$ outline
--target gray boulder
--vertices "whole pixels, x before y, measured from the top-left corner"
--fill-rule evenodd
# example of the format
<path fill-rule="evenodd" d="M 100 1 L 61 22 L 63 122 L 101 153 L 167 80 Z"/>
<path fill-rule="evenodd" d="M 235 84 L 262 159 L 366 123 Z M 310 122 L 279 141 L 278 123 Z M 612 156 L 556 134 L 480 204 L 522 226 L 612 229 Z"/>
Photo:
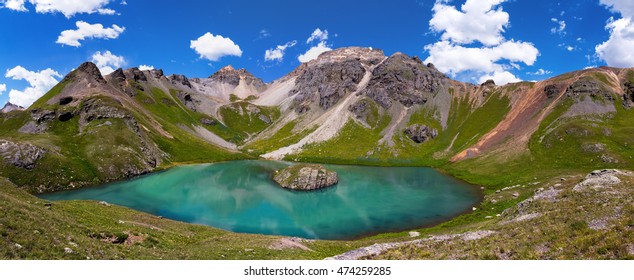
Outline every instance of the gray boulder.
<path fill-rule="evenodd" d="M 338 176 L 336 172 L 327 169 L 321 165 L 313 164 L 299 164 L 277 171 L 273 178 L 281 187 L 294 190 L 315 190 L 338 184 Z"/>

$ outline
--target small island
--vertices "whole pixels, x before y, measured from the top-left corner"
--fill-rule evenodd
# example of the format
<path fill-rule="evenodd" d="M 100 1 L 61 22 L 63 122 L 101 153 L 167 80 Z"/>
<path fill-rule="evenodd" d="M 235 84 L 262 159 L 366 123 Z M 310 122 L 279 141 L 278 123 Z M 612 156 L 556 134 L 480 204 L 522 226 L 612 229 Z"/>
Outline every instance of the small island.
<path fill-rule="evenodd" d="M 297 164 L 281 170 L 276 170 L 273 179 L 276 182 L 282 187 L 287 189 L 308 191 L 309 190 L 315 190 L 320 189 L 334 185 L 338 183 L 338 174 L 335 172 L 327 169 L 321 165 L 315 164 Z"/>

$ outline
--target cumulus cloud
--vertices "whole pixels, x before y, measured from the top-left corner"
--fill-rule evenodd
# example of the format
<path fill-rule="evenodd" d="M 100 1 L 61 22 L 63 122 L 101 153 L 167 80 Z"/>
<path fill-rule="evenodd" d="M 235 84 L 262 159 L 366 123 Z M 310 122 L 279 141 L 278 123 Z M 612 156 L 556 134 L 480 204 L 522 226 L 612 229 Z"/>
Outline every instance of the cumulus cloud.
<path fill-rule="evenodd" d="M 559 20 L 556 18 L 551 18 L 551 21 L 558 25 L 557 26 L 550 29 L 551 33 L 556 34 L 563 35 L 561 36 L 566 35 L 565 28 L 566 30 L 566 22 L 563 20 Z"/>
<path fill-rule="evenodd" d="M 630 1 L 603 0 L 599 1 L 613 12 L 620 13 L 622 18 L 618 19 L 610 18 L 605 27 L 609 32 L 610 36 L 608 40 L 600 44 L 595 47 L 596 55 L 610 66 L 617 67 L 630 67 L 634 66 L 634 53 L 631 52 L 634 48 L 634 24 L 632 20 L 634 17 L 634 2 Z"/>
<path fill-rule="evenodd" d="M 533 65 L 539 53 L 537 49 L 530 43 L 522 42 L 511 40 L 494 47 L 482 47 L 480 48 L 460 46 L 447 41 L 441 41 L 434 44 L 425 46 L 430 55 L 425 61 L 425 63 L 433 63 L 437 69 L 451 75 L 455 75 L 460 72 L 471 70 L 485 72 L 500 72 L 511 66 L 498 63 L 501 60 L 507 60 L 513 62 L 520 62 L 529 65 Z"/>
<path fill-rule="evenodd" d="M 441 40 L 433 44 L 426 45 L 424 49 L 429 53 L 429 57 L 425 59 L 425 63 L 433 63 L 437 69 L 454 77 L 462 73 L 473 73 L 479 76 L 474 81 L 482 82 L 493 78 L 497 84 L 520 81 L 509 69 L 520 69 L 519 63 L 533 65 L 539 53 L 532 43 L 519 41 L 513 39 L 507 40 L 503 35 L 504 29 L 509 23 L 509 16 L 499 5 L 507 0 L 467 0 L 459 12 L 455 7 L 447 5 L 445 1 L 437 1 L 432 9 L 434 15 L 430 21 L 430 29 L 437 33 L 441 33 Z"/>
<path fill-rule="evenodd" d="M 0 95 L 2 95 L 2 93 L 6 91 L 6 84 L 0 84 Z"/>
<path fill-rule="evenodd" d="M 317 27 L 306 41 L 307 44 L 310 44 L 312 42 L 318 42 L 318 44 L 313 46 L 309 49 L 303 54 L 299 55 L 298 59 L 301 63 L 305 63 L 318 57 L 321 53 L 332 50 L 331 46 L 328 45 L 327 40 L 329 36 L 327 30 L 322 30 Z"/>
<path fill-rule="evenodd" d="M 2 7 L 16 11 L 24 12 L 28 11 L 25 6 L 25 0 L 8 0 L 3 2 L 4 6 Z"/>
<path fill-rule="evenodd" d="M 453 6 L 447 5 L 442 1 L 437 1 L 432 10 L 434 14 L 429 23 L 431 30 L 438 33 L 442 33 L 441 40 L 448 40 L 460 44 L 469 44 L 477 41 L 487 46 L 496 45 L 502 42 L 504 38 L 501 34 L 509 21 L 509 15 L 501 9 L 495 9 L 499 5 L 507 0 L 486 0 L 482 1 L 472 0 L 468 0 L 461 7 L 461 11 L 459 11 Z"/>
<path fill-rule="evenodd" d="M 112 25 L 112 27 L 108 28 L 104 28 L 102 24 L 90 24 L 86 22 L 82 21 L 76 21 L 77 30 L 68 30 L 62 31 L 57 40 L 56 43 L 66 45 L 77 47 L 81 46 L 80 40 L 84 40 L 87 38 L 93 38 L 114 39 L 118 37 L 125 29 L 125 27 L 120 27 L 116 25 Z"/>
<path fill-rule="evenodd" d="M 114 10 L 104 7 L 112 0 L 60 0 L 56 1 L 50 0 L 6 0 L 4 3 L 4 7 L 12 10 L 25 12 L 28 11 L 25 4 L 29 3 L 35 6 L 36 13 L 63 13 L 68 19 L 76 14 L 85 13 L 91 14 L 95 13 L 109 15 L 115 14 Z"/>
<path fill-rule="evenodd" d="M 242 51 L 238 45 L 233 42 L 230 38 L 226 38 L 220 35 L 214 35 L 208 32 L 202 36 L 195 40 L 190 40 L 190 48 L 195 50 L 195 52 L 199 54 L 201 58 L 207 59 L 211 61 L 218 61 L 221 57 L 226 56 L 236 56 L 241 57 Z"/>
<path fill-rule="evenodd" d="M 328 31 L 326 30 L 322 31 L 321 29 L 317 28 L 316 28 L 311 35 L 307 40 L 306 43 L 309 44 L 314 41 L 323 42 L 321 41 L 326 41 L 328 38 Z"/>
<path fill-rule="evenodd" d="M 148 70 L 152 70 L 155 69 L 154 66 L 148 65 L 141 65 L 137 68 L 142 71 Z"/>
<path fill-rule="evenodd" d="M 107 51 L 103 52 L 98 51 L 92 55 L 92 61 L 99 69 L 102 75 L 106 75 L 112 73 L 116 69 L 122 67 L 126 63 L 124 57 L 115 55 L 110 52 L 111 51 L 105 50 Z"/>
<path fill-rule="evenodd" d="M 283 45 L 279 45 L 275 48 L 269 49 L 265 51 L 265 56 L 264 56 L 266 61 L 272 61 L 276 60 L 281 62 L 282 61 L 285 54 L 285 50 L 290 47 L 292 47 L 296 45 L 297 41 L 293 40 L 293 41 L 287 43 Z"/>
<path fill-rule="evenodd" d="M 21 91 L 13 89 L 9 92 L 9 102 L 26 108 L 43 95 L 59 82 L 55 77 L 61 78 L 61 75 L 57 72 L 49 68 L 37 72 L 28 70 L 21 66 L 17 66 L 6 71 L 5 77 L 14 79 L 15 80 L 24 80 L 30 85 Z"/>
<path fill-rule="evenodd" d="M 318 57 L 321 53 L 332 50 L 329 46 L 326 45 L 326 42 L 321 42 L 316 46 L 312 47 L 305 53 L 299 56 L 298 59 L 300 62 L 305 63 L 314 59 Z"/>

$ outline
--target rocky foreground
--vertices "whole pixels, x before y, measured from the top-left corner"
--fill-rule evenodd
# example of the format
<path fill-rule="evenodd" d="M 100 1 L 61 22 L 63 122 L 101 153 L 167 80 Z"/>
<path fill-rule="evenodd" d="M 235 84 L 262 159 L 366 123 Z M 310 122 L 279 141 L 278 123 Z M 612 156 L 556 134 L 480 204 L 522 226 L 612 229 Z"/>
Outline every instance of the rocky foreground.
<path fill-rule="evenodd" d="M 282 170 L 277 171 L 273 178 L 279 185 L 286 189 L 299 190 L 315 190 L 320 189 L 334 185 L 338 183 L 338 174 L 335 172 L 327 169 L 321 165 L 313 164 L 300 164 L 288 167 Z"/>

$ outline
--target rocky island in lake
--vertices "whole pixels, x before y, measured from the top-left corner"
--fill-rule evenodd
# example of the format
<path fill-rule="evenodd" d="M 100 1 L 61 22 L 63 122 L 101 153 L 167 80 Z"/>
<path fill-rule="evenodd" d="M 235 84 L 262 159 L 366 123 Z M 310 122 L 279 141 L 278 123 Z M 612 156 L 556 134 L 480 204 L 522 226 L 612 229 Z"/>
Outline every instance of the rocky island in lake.
<path fill-rule="evenodd" d="M 283 188 L 295 190 L 315 190 L 331 186 L 338 183 L 338 174 L 335 172 L 327 169 L 321 165 L 315 164 L 296 164 L 298 165 L 291 166 L 281 170 L 276 170 L 273 180 Z"/>

